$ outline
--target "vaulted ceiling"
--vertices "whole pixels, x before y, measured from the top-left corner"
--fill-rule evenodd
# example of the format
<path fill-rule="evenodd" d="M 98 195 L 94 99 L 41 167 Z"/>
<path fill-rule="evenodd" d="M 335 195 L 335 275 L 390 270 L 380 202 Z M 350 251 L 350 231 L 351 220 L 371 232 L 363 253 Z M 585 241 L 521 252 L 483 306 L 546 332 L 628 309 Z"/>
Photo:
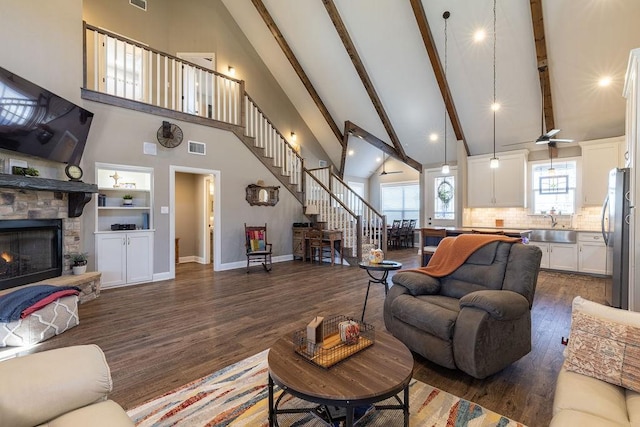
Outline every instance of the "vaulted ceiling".
<path fill-rule="evenodd" d="M 334 164 L 341 165 L 344 144 L 356 151 L 348 160 L 348 175 L 367 177 L 377 167 L 373 161 L 383 150 L 413 166 L 439 166 L 444 160 L 444 131 L 447 135 L 446 161 L 456 162 L 456 139 L 462 140 L 468 155 L 493 153 L 494 136 L 492 104 L 494 95 L 493 0 L 223 0 L 225 5 L 301 115 Z M 495 120 L 495 149 L 499 152 L 522 148 L 546 150 L 534 140 L 551 128 L 562 129 L 557 137 L 581 141 L 624 135 L 625 103 L 622 92 L 629 51 L 640 46 L 640 0 L 496 0 L 495 94 L 500 107 Z M 545 83 L 546 125 L 541 124 L 542 89 Z M 483 27 L 488 35 L 482 42 L 474 42 L 474 32 Z M 451 12 L 447 22 L 446 74 L 445 65 L 445 11 Z M 601 88 L 598 81 L 608 75 L 612 84 Z M 355 144 L 358 134 L 372 144 Z"/>

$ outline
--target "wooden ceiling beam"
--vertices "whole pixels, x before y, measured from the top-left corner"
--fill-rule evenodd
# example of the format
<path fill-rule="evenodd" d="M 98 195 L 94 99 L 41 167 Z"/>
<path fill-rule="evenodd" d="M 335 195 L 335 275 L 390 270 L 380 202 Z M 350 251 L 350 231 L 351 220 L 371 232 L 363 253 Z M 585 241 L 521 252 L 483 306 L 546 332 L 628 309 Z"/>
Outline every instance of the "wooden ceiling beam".
<path fill-rule="evenodd" d="M 274 37 L 276 41 L 287 58 L 319 110 L 330 127 L 334 134 L 341 144 L 344 144 L 344 136 L 323 102 L 320 96 L 316 90 L 281 32 L 264 4 L 261 0 L 251 0 L 257 11 Z"/>
<path fill-rule="evenodd" d="M 536 52 L 541 92 L 544 97 L 543 103 L 544 125 L 543 134 L 555 128 L 555 122 L 554 118 L 552 97 L 550 81 L 550 76 L 546 45 L 546 41 L 543 18 L 542 4 L 542 0 L 530 0 L 531 16 Z"/>
<path fill-rule="evenodd" d="M 334 26 L 365 88 L 377 113 L 395 148 L 402 161 L 406 163 L 408 158 L 400 142 L 388 116 L 360 57 L 333 1 L 334 0 L 323 0 L 323 3 Z"/>
<path fill-rule="evenodd" d="M 463 141 L 466 153 L 470 156 L 470 151 L 460 122 L 444 71 L 426 16 L 422 2 L 422 0 L 410 0 L 411 6 L 427 52 L 439 87 L 457 140 Z"/>
<path fill-rule="evenodd" d="M 364 129 L 350 121 L 345 121 L 345 138 L 350 135 L 364 140 L 382 151 L 386 154 L 395 158 L 401 161 L 420 172 L 422 172 L 422 164 L 415 160 L 407 156 L 405 159 L 402 159 L 399 153 L 390 145 Z M 344 171 L 344 160 L 340 168 Z M 346 152 L 346 145 L 344 151 Z"/>

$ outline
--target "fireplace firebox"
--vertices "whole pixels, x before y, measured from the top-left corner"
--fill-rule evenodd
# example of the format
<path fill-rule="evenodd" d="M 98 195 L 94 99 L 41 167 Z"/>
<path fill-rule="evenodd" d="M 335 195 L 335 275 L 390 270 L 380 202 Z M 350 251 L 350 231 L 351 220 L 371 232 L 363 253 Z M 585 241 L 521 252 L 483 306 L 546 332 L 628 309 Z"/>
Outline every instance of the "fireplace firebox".
<path fill-rule="evenodd" d="M 6 289 L 59 276 L 62 274 L 62 219 L 32 219 L 30 220 L 0 220 L 0 290 Z"/>

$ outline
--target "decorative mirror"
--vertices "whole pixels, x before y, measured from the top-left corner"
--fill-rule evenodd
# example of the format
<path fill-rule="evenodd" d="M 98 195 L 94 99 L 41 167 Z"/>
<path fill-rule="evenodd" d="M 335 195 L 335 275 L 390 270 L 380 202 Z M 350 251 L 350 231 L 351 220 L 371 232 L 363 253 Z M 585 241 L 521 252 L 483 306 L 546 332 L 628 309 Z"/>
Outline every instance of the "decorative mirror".
<path fill-rule="evenodd" d="M 249 204 L 253 206 L 272 206 L 276 205 L 279 200 L 279 186 L 266 186 L 251 184 L 246 187 L 246 199 Z"/>

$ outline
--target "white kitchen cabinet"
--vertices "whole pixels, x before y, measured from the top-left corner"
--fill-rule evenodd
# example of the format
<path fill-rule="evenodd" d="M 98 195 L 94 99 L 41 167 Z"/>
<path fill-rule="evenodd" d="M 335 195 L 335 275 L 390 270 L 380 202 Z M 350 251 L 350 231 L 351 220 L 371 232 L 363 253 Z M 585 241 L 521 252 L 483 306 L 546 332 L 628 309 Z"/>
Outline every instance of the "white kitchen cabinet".
<path fill-rule="evenodd" d="M 540 248 L 542 252 L 542 256 L 541 261 L 540 268 L 548 269 L 549 267 L 549 245 L 548 243 L 536 242 L 529 242 L 528 244 L 532 246 L 536 246 Z"/>
<path fill-rule="evenodd" d="M 578 271 L 578 249 L 576 244 L 568 243 L 529 242 L 530 245 L 538 246 L 542 251 L 541 268 L 568 271 Z"/>
<path fill-rule="evenodd" d="M 580 232 L 578 236 L 579 255 L 578 260 L 578 271 L 580 272 L 605 275 L 607 272 L 608 259 L 607 261 L 608 252 L 601 233 L 588 233 Z"/>
<path fill-rule="evenodd" d="M 150 282 L 153 278 L 153 231 L 135 231 L 133 232 L 120 232 L 100 233 L 96 234 L 96 246 L 97 270 L 102 273 L 101 280 L 102 287 L 106 288 L 142 282 Z"/>
<path fill-rule="evenodd" d="M 608 177 L 609 171 L 614 168 L 624 166 L 620 162 L 624 155 L 621 151 L 623 148 L 624 137 L 611 138 L 582 142 L 580 144 L 582 151 L 582 206 L 601 206 L 607 193 Z"/>
<path fill-rule="evenodd" d="M 496 155 L 499 159 L 499 167 L 493 170 L 489 166 L 491 156 L 475 156 L 467 158 L 467 207 L 526 207 L 527 161 L 528 150 L 518 150 L 508 154 L 500 152 Z"/>

